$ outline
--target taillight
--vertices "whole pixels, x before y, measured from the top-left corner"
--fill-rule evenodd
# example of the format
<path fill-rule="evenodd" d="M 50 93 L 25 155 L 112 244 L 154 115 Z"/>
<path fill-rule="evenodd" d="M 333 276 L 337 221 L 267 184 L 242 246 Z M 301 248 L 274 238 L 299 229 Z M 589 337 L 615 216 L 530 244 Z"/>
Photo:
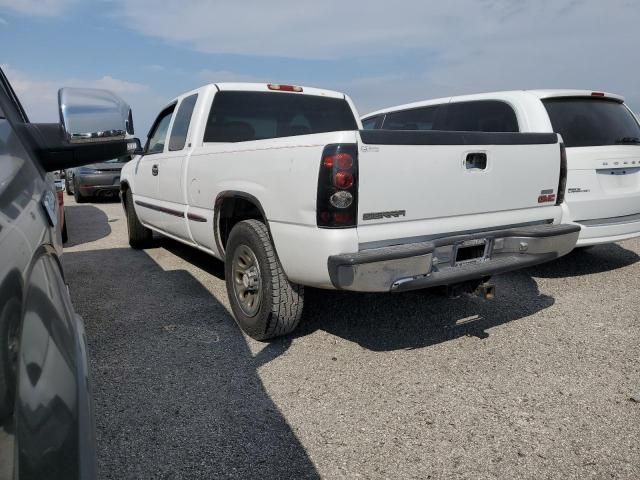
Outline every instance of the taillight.
<path fill-rule="evenodd" d="M 358 180 L 357 146 L 352 144 L 327 145 L 323 151 L 318 180 L 317 203 L 317 226 L 323 228 L 342 228 L 355 227 L 357 222 L 357 202 Z"/>
<path fill-rule="evenodd" d="M 299 86 L 290 85 L 274 84 L 268 84 L 267 87 L 268 89 L 277 91 L 294 92 L 303 92 L 303 88 Z"/>
<path fill-rule="evenodd" d="M 557 196 L 556 205 L 562 204 L 564 200 L 567 180 L 567 163 L 566 150 L 564 144 L 560 143 L 560 177 Z"/>

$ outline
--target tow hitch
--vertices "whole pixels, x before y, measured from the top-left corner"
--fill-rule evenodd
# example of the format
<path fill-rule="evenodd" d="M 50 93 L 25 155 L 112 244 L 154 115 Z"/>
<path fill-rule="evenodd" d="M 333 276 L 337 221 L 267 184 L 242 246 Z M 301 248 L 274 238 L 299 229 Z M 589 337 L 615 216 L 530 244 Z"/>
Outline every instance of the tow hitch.
<path fill-rule="evenodd" d="M 465 294 L 478 296 L 486 300 L 491 300 L 495 299 L 495 285 L 489 282 L 489 278 L 486 278 L 479 281 L 478 280 L 449 285 L 445 287 L 446 296 L 451 299 L 458 298 Z"/>
<path fill-rule="evenodd" d="M 495 285 L 489 282 L 483 282 L 475 289 L 474 294 L 486 300 L 495 300 Z"/>

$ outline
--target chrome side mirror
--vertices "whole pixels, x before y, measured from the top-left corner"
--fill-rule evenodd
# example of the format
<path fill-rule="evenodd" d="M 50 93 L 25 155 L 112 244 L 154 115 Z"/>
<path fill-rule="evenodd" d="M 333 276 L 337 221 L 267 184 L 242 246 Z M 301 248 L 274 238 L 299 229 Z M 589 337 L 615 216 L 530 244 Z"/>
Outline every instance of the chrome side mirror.
<path fill-rule="evenodd" d="M 70 144 L 105 142 L 124 139 L 126 135 L 133 135 L 134 131 L 132 115 L 129 105 L 116 95 L 107 90 L 80 88 L 61 88 L 58 93 L 60 121 L 65 139 Z"/>

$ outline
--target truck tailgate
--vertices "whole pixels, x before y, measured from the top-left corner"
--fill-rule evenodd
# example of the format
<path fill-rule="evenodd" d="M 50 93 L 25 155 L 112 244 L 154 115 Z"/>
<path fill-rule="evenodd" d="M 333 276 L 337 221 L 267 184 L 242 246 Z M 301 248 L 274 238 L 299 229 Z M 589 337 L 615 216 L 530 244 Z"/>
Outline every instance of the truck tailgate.
<path fill-rule="evenodd" d="M 491 133 L 471 132 L 404 131 L 367 130 L 360 131 L 359 166 L 358 225 L 422 220 L 541 207 L 554 206 L 560 177 L 560 150 L 557 134 Z"/>

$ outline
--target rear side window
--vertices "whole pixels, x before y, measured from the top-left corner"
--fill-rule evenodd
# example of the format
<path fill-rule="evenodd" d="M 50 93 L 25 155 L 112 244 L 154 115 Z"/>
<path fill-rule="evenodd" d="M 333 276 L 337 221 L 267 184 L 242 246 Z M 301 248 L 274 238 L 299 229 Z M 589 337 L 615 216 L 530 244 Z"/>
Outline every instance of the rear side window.
<path fill-rule="evenodd" d="M 216 93 L 204 133 L 204 142 L 238 142 L 346 130 L 357 130 L 357 125 L 353 114 L 346 100 L 308 95 L 268 92 L 254 92 L 225 91 Z"/>
<path fill-rule="evenodd" d="M 169 143 L 169 151 L 174 151 L 181 150 L 184 148 L 189 127 L 194 107 L 196 103 L 198 95 L 195 94 L 183 99 L 178 108 L 172 128 Z"/>
<path fill-rule="evenodd" d="M 620 102 L 606 99 L 573 97 L 575 98 L 555 98 L 543 100 L 544 105 L 549 115 L 554 132 L 561 134 L 566 147 L 602 146 L 629 143 L 640 143 L 640 127 L 630 111 Z"/>
<path fill-rule="evenodd" d="M 381 121 L 382 117 L 380 116 L 374 116 L 376 117 L 371 117 L 362 121 L 363 127 L 363 129 L 368 130 L 372 130 L 380 127 L 377 124 Z"/>
<path fill-rule="evenodd" d="M 429 106 L 414 109 L 388 113 L 385 118 L 382 128 L 393 130 L 432 130 L 437 129 L 436 123 L 442 111 L 442 107 L 438 106 Z"/>
<path fill-rule="evenodd" d="M 447 115 L 441 130 L 460 131 L 501 132 L 519 132 L 517 119 L 514 110 L 505 102 L 493 100 L 483 100 L 481 101 L 460 102 L 449 103 L 447 106 Z"/>

